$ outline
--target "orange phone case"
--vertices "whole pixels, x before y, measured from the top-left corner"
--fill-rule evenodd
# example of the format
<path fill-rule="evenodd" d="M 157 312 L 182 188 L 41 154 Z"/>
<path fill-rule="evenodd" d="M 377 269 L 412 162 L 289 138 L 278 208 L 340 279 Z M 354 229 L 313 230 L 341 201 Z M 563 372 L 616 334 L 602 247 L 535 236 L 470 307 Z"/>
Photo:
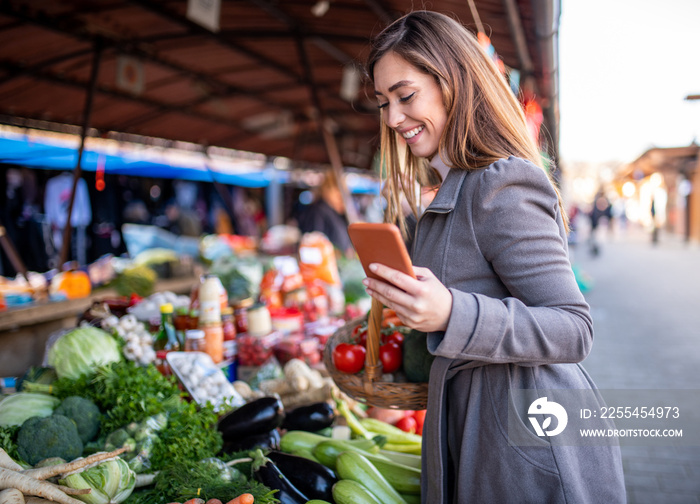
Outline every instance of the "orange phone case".
<path fill-rule="evenodd" d="M 382 280 L 369 270 L 369 265 L 373 263 L 379 263 L 395 269 L 415 278 L 410 258 L 398 227 L 394 224 L 382 223 L 353 223 L 348 226 L 348 233 L 366 274 L 369 277 Z"/>

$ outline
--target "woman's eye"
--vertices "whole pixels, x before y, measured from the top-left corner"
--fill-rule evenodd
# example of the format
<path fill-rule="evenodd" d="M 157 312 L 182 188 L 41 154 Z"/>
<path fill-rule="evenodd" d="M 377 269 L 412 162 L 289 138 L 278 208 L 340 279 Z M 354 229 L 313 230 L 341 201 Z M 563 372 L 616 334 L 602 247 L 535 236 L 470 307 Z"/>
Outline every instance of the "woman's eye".
<path fill-rule="evenodd" d="M 409 95 L 405 97 L 400 98 L 399 101 L 403 103 L 408 102 L 415 94 L 415 92 L 414 92 Z"/>
<path fill-rule="evenodd" d="M 388 106 L 389 102 L 385 102 L 387 103 L 379 103 L 377 107 L 380 109 L 382 109 Z"/>

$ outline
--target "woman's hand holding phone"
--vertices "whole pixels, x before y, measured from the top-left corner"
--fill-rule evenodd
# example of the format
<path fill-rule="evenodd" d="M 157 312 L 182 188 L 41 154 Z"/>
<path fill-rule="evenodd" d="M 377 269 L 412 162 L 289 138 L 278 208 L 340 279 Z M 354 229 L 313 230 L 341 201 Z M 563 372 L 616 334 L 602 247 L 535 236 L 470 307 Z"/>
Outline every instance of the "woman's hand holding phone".
<path fill-rule="evenodd" d="M 428 268 L 412 266 L 415 278 L 383 264 L 371 263 L 369 267 L 371 272 L 380 279 L 367 277 L 363 282 L 368 294 L 396 312 L 402 323 L 417 330 L 427 332 L 446 330 L 452 307 L 452 294 L 435 276 Z"/>
<path fill-rule="evenodd" d="M 426 332 L 445 330 L 451 313 L 452 299 L 451 293 L 435 276 L 429 269 L 413 266 L 398 228 L 394 224 L 364 223 L 354 223 L 347 227 L 349 235 L 367 275 L 363 282 L 369 295 L 389 308 L 393 309 L 404 324 L 415 329 Z"/>

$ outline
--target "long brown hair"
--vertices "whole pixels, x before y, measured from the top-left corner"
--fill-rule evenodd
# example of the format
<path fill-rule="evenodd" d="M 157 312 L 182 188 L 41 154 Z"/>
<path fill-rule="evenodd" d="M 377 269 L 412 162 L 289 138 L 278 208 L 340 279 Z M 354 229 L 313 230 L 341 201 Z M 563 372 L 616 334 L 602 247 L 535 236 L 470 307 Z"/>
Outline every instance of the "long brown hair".
<path fill-rule="evenodd" d="M 439 153 L 446 164 L 454 168 L 467 170 L 485 167 L 500 159 L 514 156 L 526 159 L 544 169 L 543 162 L 535 142 L 529 134 L 523 110 L 505 79 L 472 33 L 461 24 L 448 16 L 432 11 L 416 11 L 405 15 L 380 32 L 373 40 L 366 67 L 368 78 L 374 82 L 374 66 L 385 55 L 392 52 L 401 57 L 421 71 L 434 77 L 441 90 L 447 113 L 447 120 L 439 145 Z M 381 144 L 380 157 L 387 171 L 387 190 L 388 204 L 386 220 L 403 224 L 403 213 L 401 209 L 401 194 L 405 196 L 413 212 L 418 214 L 414 186 L 416 181 L 425 185 L 430 179 L 427 160 L 414 156 L 408 148 L 404 157 L 400 155 L 398 134 L 382 120 L 380 135 Z M 555 183 L 565 227 L 568 221 Z"/>

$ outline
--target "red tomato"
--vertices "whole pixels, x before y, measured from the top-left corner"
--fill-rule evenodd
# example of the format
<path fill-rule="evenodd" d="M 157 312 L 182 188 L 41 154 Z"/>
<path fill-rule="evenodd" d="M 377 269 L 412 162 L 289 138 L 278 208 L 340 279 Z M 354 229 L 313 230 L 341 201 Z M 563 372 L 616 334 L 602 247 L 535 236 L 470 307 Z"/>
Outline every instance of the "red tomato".
<path fill-rule="evenodd" d="M 384 374 L 385 373 L 392 373 L 396 371 L 401 367 L 402 361 L 402 350 L 400 344 L 393 342 L 389 342 L 379 347 L 379 357 L 382 364 Z"/>
<path fill-rule="evenodd" d="M 404 341 L 404 336 L 401 332 L 397 331 L 395 331 L 389 334 L 383 335 L 382 334 L 382 339 L 383 343 L 394 342 L 400 345 L 402 345 Z"/>
<path fill-rule="evenodd" d="M 364 346 L 347 343 L 340 343 L 333 349 L 332 356 L 333 363 L 339 371 L 352 374 L 359 372 L 364 366 L 366 350 Z"/>
<path fill-rule="evenodd" d="M 361 325 L 357 325 L 353 330 L 351 336 L 354 342 L 359 345 L 366 346 L 368 327 Z"/>
<path fill-rule="evenodd" d="M 406 432 L 415 433 L 417 429 L 417 422 L 415 418 L 411 416 L 405 416 L 398 421 L 395 426 L 402 430 Z"/>
<path fill-rule="evenodd" d="M 413 416 L 415 419 L 417 423 L 416 433 L 420 435 L 422 435 L 423 427 L 426 414 L 426 410 L 416 410 Z"/>

